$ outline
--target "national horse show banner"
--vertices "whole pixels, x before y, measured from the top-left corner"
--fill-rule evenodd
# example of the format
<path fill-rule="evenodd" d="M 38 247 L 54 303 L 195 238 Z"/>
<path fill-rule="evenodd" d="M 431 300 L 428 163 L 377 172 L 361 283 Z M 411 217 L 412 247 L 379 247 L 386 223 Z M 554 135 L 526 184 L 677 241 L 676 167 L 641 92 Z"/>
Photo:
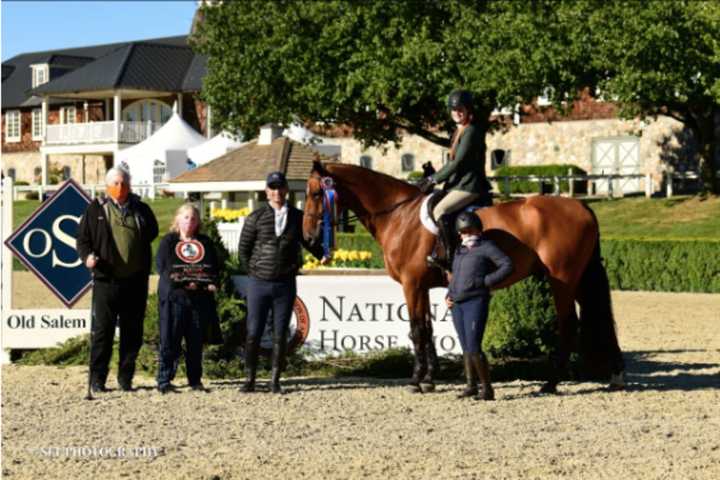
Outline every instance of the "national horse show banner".
<path fill-rule="evenodd" d="M 304 346 L 310 353 L 323 356 L 349 351 L 364 353 L 398 347 L 413 347 L 409 337 L 410 329 L 409 314 L 401 286 L 386 275 L 302 275 L 297 278 L 297 294 L 291 324 L 289 343 L 291 349 Z M 450 311 L 445 304 L 445 288 L 430 289 L 431 312 L 435 346 L 439 355 L 462 352 L 455 335 Z M 246 277 L 237 276 L 234 280 L 237 289 L 243 297 Z M 260 345 L 269 349 L 271 342 L 269 323 Z"/>

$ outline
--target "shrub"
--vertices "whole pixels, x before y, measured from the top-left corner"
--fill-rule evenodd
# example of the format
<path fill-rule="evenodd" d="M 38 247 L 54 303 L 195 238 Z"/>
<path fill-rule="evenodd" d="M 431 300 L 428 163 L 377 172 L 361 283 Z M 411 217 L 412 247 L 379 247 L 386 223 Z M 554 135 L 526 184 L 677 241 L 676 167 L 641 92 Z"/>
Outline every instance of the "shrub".
<path fill-rule="evenodd" d="M 605 239 L 601 241 L 601 253 L 604 259 L 612 289 L 655 291 L 720 293 L 720 241 L 704 240 L 674 240 Z"/>
<path fill-rule="evenodd" d="M 412 171 L 407 174 L 407 181 L 411 183 L 417 183 L 421 180 L 422 180 L 424 175 L 422 171 Z"/>
<path fill-rule="evenodd" d="M 555 324 L 555 309 L 549 283 L 543 278 L 530 277 L 506 289 L 500 290 L 494 294 L 491 301 L 490 312 L 483 342 L 484 351 L 493 358 L 532 358 L 549 353 L 556 343 Z"/>
<path fill-rule="evenodd" d="M 530 175 L 547 177 L 560 176 L 566 176 L 571 168 L 574 175 L 582 175 L 588 173 L 575 165 L 567 164 L 554 164 L 552 165 L 522 166 L 504 166 L 495 170 L 494 177 L 511 176 L 530 176 Z M 502 194 L 507 195 L 511 193 L 537 193 L 541 187 L 538 182 L 527 180 L 514 180 L 510 182 L 510 192 L 507 191 L 505 182 L 501 181 L 498 182 L 498 189 Z M 575 182 L 574 189 L 576 193 L 586 193 L 586 182 Z M 569 192 L 569 182 L 566 180 L 560 180 L 560 192 Z M 545 184 L 550 183 L 550 189 L 552 189 L 552 179 L 541 182 Z"/>

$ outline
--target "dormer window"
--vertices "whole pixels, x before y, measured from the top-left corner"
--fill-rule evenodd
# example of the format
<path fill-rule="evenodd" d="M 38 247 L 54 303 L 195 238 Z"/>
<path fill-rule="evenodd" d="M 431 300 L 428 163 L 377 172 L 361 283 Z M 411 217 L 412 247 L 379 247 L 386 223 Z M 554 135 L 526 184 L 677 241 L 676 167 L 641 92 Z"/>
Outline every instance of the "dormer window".
<path fill-rule="evenodd" d="M 37 64 L 31 65 L 32 71 L 32 88 L 35 88 L 49 81 L 49 68 L 47 64 Z"/>

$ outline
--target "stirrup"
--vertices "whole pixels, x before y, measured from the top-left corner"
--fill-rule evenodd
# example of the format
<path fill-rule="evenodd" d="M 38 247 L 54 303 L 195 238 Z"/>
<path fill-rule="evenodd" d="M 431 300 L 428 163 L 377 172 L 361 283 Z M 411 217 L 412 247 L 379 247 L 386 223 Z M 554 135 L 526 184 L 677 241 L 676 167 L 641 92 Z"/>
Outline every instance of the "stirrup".
<path fill-rule="evenodd" d="M 450 267 L 446 259 L 439 257 L 434 251 L 433 254 L 426 256 L 426 262 L 429 268 L 438 268 L 444 271 L 450 271 Z"/>

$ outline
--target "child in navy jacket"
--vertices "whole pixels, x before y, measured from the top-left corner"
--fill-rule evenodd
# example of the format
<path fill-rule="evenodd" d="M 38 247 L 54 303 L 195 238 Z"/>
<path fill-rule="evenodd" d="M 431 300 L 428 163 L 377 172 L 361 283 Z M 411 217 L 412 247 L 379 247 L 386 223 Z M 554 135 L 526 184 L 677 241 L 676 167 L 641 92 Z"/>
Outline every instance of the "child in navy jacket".
<path fill-rule="evenodd" d="M 478 395 L 477 381 L 479 377 L 483 387 L 482 395 L 478 397 L 488 401 L 494 399 L 494 393 L 490 382 L 487 358 L 482 351 L 481 345 L 488 314 L 490 299 L 490 288 L 505 280 L 513 271 L 512 261 L 493 241 L 482 236 L 482 224 L 478 216 L 470 212 L 463 212 L 457 217 L 456 226 L 463 242 L 456 252 L 452 267 L 452 275 L 446 299 L 448 306 L 452 308 L 453 321 L 463 350 L 464 364 L 467 386 L 457 398 L 474 397 Z"/>

